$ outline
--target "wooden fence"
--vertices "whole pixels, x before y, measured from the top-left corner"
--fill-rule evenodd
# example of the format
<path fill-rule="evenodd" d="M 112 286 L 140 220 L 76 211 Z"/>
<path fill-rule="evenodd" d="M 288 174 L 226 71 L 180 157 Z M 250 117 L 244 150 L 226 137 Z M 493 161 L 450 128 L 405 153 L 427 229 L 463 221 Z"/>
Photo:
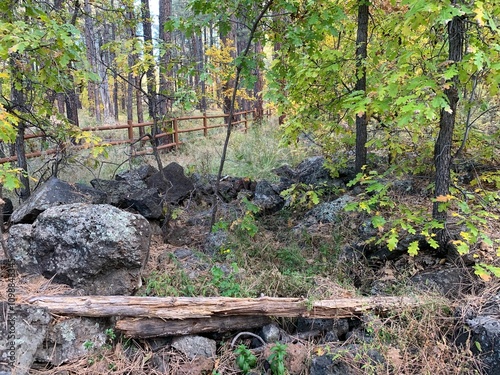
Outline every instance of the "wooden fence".
<path fill-rule="evenodd" d="M 208 115 L 204 112 L 203 115 L 179 117 L 158 122 L 156 126 L 163 131 L 155 135 L 158 140 L 157 150 L 175 148 L 183 143 L 180 136 L 181 134 L 203 132 L 203 136 L 208 136 L 210 129 L 226 127 L 228 114 Z M 105 145 L 117 145 L 128 144 L 133 145 L 141 141 L 139 133 L 139 128 L 145 128 L 154 125 L 154 122 L 134 123 L 130 121 L 126 124 L 121 124 L 82 128 L 81 131 L 91 131 L 99 135 Z M 255 110 L 235 112 L 232 124 L 235 127 L 241 126 L 243 131 L 247 131 L 250 123 L 254 122 L 257 114 Z M 63 147 L 54 147 L 41 150 L 26 152 L 26 158 L 33 158 L 60 153 Z M 102 136 L 98 133 L 105 132 L 116 131 L 117 130 L 127 130 L 126 136 L 121 139 L 112 138 L 105 135 Z M 28 140 L 39 139 L 44 140 L 49 137 L 43 133 L 25 134 L 24 140 Z M 0 164 L 17 161 L 17 155 L 0 158 Z M 151 153 L 151 149 L 133 150 L 133 156 Z M 201 122 L 201 126 L 190 127 L 188 128 L 181 126 L 189 121 Z M 84 148 L 85 146 L 73 145 L 72 149 Z M 269 117 L 271 111 L 265 111 L 264 116 Z M 167 139 L 167 143 L 161 141 L 161 139 Z M 141 140 L 145 142 L 149 139 L 145 138 Z M 224 120 L 217 123 L 218 119 Z M 167 128 L 172 130 L 165 131 Z"/>

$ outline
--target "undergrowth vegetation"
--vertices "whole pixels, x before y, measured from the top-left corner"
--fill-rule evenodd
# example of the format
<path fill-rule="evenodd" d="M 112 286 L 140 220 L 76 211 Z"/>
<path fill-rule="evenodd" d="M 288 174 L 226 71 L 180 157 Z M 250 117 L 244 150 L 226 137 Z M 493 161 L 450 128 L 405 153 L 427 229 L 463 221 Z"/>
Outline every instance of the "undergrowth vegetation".
<path fill-rule="evenodd" d="M 316 189 L 306 184 L 295 184 L 281 195 L 288 201 L 285 208 L 271 215 L 262 215 L 250 199 L 240 198 L 238 211 L 222 210 L 212 235 L 224 238 L 223 244 L 212 253 L 205 253 L 202 247 L 190 249 L 190 261 L 186 262 L 175 255 L 176 246 L 154 243 L 139 295 L 150 296 L 300 297 L 310 302 L 325 299 L 353 297 L 372 294 L 375 282 L 391 281 L 377 290 L 382 294 L 407 296 L 417 294 L 427 302 L 417 308 L 366 316 L 351 336 L 343 339 L 341 346 L 303 341 L 309 356 L 326 354 L 360 374 L 481 374 L 481 364 L 471 353 L 469 343 L 456 346 L 456 322 L 460 320 L 453 303 L 430 292 L 424 295 L 413 286 L 409 279 L 425 268 L 425 257 L 434 251 L 432 230 L 439 225 L 432 220 L 426 202 L 433 188 L 427 175 L 396 174 L 382 164 L 369 166 L 345 188 L 327 187 Z M 487 268 L 497 260 L 493 250 L 498 247 L 498 196 L 494 195 L 499 186 L 498 174 L 490 171 L 478 174 L 465 183 L 459 173 L 455 175 L 455 189 L 444 203 L 454 212 L 451 227 L 461 227 L 454 243 L 460 253 L 468 251 L 489 273 L 469 289 L 476 290 L 488 281 L 493 294 L 496 283 L 488 277 L 496 270 Z M 297 148 L 283 147 L 276 124 L 265 123 L 251 128 L 247 134 L 235 132 L 230 147 L 225 174 L 258 180 L 265 179 L 276 182 L 278 177 L 271 171 L 285 164 L 294 166 L 307 157 L 318 152 L 306 140 L 299 142 Z M 96 348 L 92 342 L 87 343 L 90 358 L 78 373 L 91 373 L 97 369 L 122 373 L 132 366 L 144 369 L 152 351 L 140 342 L 109 333 L 106 347 Z M 276 343 L 267 354 L 251 352 L 247 341 L 234 348 L 222 343 L 218 352 L 219 360 L 213 374 L 238 374 L 264 370 L 261 363 L 266 359 L 272 374 L 287 374 L 291 365 L 286 344 Z M 153 156 L 146 156 L 130 159 L 126 147 L 109 148 L 110 159 L 94 160 L 91 156 L 75 157 L 68 166 L 62 166 L 60 174 L 71 173 L 71 180 L 86 182 L 93 178 L 112 178 L 116 173 L 146 163 L 155 165 Z M 173 161 L 183 165 L 187 174 L 215 174 L 220 156 L 219 152 L 223 139 L 221 134 L 206 139 L 201 138 L 185 144 L 177 150 L 162 154 L 163 165 Z M 360 246 L 384 246 L 393 251 L 403 238 L 411 238 L 405 254 L 396 262 L 377 263 L 361 257 L 346 258 L 346 248 L 359 246 L 359 230 L 367 226 L 372 229 L 372 237 Z M 326 199 L 333 199 L 349 192 L 354 198 L 332 223 L 319 223 L 312 229 L 302 225 L 305 213 Z M 179 228 L 185 225 L 187 218 L 209 208 L 188 202 L 177 209 L 170 221 Z M 187 361 L 171 354 L 170 373 Z M 283 325 L 295 325 L 294 319 L 281 319 Z M 358 348 L 355 356 L 349 349 L 354 345 Z"/>

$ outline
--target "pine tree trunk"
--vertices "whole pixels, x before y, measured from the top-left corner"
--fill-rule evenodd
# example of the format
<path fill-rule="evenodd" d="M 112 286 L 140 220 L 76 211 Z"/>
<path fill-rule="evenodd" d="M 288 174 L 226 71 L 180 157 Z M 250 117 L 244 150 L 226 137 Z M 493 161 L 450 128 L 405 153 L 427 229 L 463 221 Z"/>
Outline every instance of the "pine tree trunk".
<path fill-rule="evenodd" d="M 93 21 L 91 17 L 92 15 L 92 9 L 89 0 L 84 0 L 85 22 L 84 21 L 85 28 L 84 32 L 87 56 L 88 61 L 93 70 L 93 73 L 97 74 L 97 60 L 95 46 L 95 34 Z M 97 122 L 101 122 L 102 118 L 101 117 L 99 96 L 98 85 L 90 80 L 87 87 L 88 91 L 89 108 L 91 116 L 94 116 Z"/>
<path fill-rule="evenodd" d="M 148 110 L 150 118 L 153 120 L 157 118 L 156 109 L 156 80 L 153 67 L 148 67 L 146 74 L 147 85 L 148 99 Z M 142 10 L 144 41 L 146 45 L 152 45 L 152 35 L 151 16 L 149 2 L 148 0 L 141 0 Z M 153 53 L 153 51 L 148 52 L 144 50 L 144 53 Z M 156 134 L 154 127 L 153 129 L 153 133 Z"/>
<path fill-rule="evenodd" d="M 169 66 L 171 62 L 171 53 L 172 35 L 170 31 L 165 31 L 164 24 L 172 17 L 172 0 L 161 0 L 159 3 L 159 38 L 163 43 L 165 50 L 163 54 L 160 58 L 160 96 L 158 106 L 159 115 L 163 118 L 168 112 L 171 106 L 172 88 L 172 73 Z"/>

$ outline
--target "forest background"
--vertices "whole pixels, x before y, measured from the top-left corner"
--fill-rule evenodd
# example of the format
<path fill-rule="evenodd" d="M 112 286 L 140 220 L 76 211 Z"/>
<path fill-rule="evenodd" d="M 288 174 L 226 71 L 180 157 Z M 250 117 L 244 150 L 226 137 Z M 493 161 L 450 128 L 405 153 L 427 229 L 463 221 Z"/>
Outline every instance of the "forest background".
<path fill-rule="evenodd" d="M 414 256 L 424 245 L 444 255 L 454 252 L 462 255 L 478 248 L 484 251 L 476 264 L 476 273 L 486 280 L 499 275 L 500 240 L 492 235 L 488 222 L 499 219 L 498 124 L 498 93 L 500 78 L 499 8 L 494 1 L 393 1 L 269 0 L 261 2 L 243 0 L 134 2 L 114 0 L 40 1 L 4 1 L 0 6 L 0 134 L 3 155 L 17 154 L 17 166 L 7 163 L 0 166 L 0 183 L 7 189 L 16 189 L 22 201 L 30 195 L 30 179 L 23 136 L 34 128 L 46 135 L 47 140 L 60 145 L 61 150 L 74 143 L 86 144 L 96 154 L 104 151 L 94 133 L 80 131 L 83 112 L 95 124 L 119 121 L 125 113 L 127 121 L 153 121 L 152 136 L 162 131 L 163 121 L 188 110 L 222 110 L 231 122 L 233 110 L 254 108 L 260 117 L 265 105 L 274 107 L 280 117 L 283 143 L 291 145 L 304 137 L 320 147 L 328 160 L 332 174 L 351 164 L 358 176 L 351 182 L 366 187 L 366 194 L 347 208 L 370 215 L 372 225 L 379 230 L 377 241 L 393 250 L 402 237 L 418 233 L 425 239 L 411 242 L 407 251 Z M 408 174 L 428 178 L 429 205 L 418 210 L 393 201 L 387 191 L 395 177 Z M 63 152 L 52 159 L 53 172 L 64 156 Z M 157 32 L 152 14 L 158 13 Z M 228 125 L 227 142 L 232 130 Z M 219 175 L 224 168 L 223 155 Z"/>

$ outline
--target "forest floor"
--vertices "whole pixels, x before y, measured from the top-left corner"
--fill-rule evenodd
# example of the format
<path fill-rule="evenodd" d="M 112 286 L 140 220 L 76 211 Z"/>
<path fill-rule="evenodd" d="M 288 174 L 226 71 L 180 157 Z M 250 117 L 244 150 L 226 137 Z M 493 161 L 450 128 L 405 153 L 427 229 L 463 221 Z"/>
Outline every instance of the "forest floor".
<path fill-rule="evenodd" d="M 416 296 L 429 301 L 418 308 L 404 308 L 382 315 L 368 315 L 359 320 L 358 336 L 345 337 L 334 345 L 317 338 L 301 338 L 288 345 L 284 374 L 311 374 L 311 357 L 327 354 L 344 360 L 352 374 L 482 374 L 481 364 L 468 345 L 456 345 L 455 340 L 468 311 L 480 311 L 483 303 L 499 293 L 500 283 L 498 278 L 476 276 L 471 266 L 474 262 L 498 262 L 496 249 L 500 240 L 500 223 L 495 216 L 486 219 L 481 227 L 492 241 L 492 245 L 480 241 L 472 247 L 468 256 L 442 257 L 428 248 L 413 256 L 407 252 L 381 260 L 367 257 L 351 257 L 351 250 L 365 240 L 363 232 L 368 217 L 364 211 L 342 212 L 335 222 L 304 226 L 305 214 L 314 205 L 306 199 L 305 206 L 297 205 L 270 215 L 258 216 L 248 215 L 248 205 L 239 200 L 219 207 L 218 235 L 211 235 L 206 220 L 211 211 L 206 202 L 188 202 L 174 210 L 175 216 L 170 222 L 167 239 L 158 225 L 151 241 L 150 257 L 143 276 L 143 285 L 138 295 L 163 296 L 300 297 L 315 300 L 373 295 Z M 238 355 L 230 343 L 238 331 L 209 336 L 218 342 L 217 358 L 204 363 L 190 360 L 163 341 L 162 358 L 169 364 L 163 368 L 157 363 L 160 351 L 153 340 L 141 340 L 122 337 L 119 332 L 111 332 L 108 344 L 71 363 L 52 368 L 37 368 L 32 374 L 95 374 L 102 373 L 125 374 L 243 374 L 236 363 Z M 266 173 L 288 158 L 286 154 L 276 157 L 269 153 L 271 145 L 260 146 L 260 160 L 246 161 L 246 149 L 236 141 L 235 151 L 230 156 L 229 165 L 238 163 L 247 167 L 241 176 L 249 174 L 250 167 L 257 169 L 254 179 L 269 177 Z M 414 282 L 415 275 L 449 269 L 460 270 L 463 282 L 460 288 L 444 295 L 436 289 L 423 289 Z M 42 277 L 21 277 L 16 280 L 17 295 L 52 295 L 67 292 L 69 287 L 52 283 Z M 390 193 L 389 198 L 394 204 L 385 213 L 402 213 L 392 207 L 405 207 L 411 212 L 421 212 L 423 207 L 430 211 L 428 195 Z M 188 172 L 197 162 L 200 172 L 209 172 L 216 158 L 207 156 L 208 152 L 199 158 L 188 153 L 169 156 L 170 161 L 177 156 Z M 252 350 L 258 357 L 257 373 L 266 373 L 271 345 L 266 351 Z M 297 323 L 296 319 L 280 318 L 273 322 L 284 330 L 293 331 Z M 383 357 L 383 361 L 373 361 L 374 350 Z M 190 255 L 181 259 L 174 254 L 180 251 Z M 430 182 L 417 179 L 414 183 L 425 186 Z M 348 354 L 353 345 L 358 349 L 355 355 Z M 251 339 L 240 342 L 251 348 Z M 6 281 L 2 279 L 0 283 L 3 291 Z M 256 146 L 248 141 L 250 147 Z"/>

